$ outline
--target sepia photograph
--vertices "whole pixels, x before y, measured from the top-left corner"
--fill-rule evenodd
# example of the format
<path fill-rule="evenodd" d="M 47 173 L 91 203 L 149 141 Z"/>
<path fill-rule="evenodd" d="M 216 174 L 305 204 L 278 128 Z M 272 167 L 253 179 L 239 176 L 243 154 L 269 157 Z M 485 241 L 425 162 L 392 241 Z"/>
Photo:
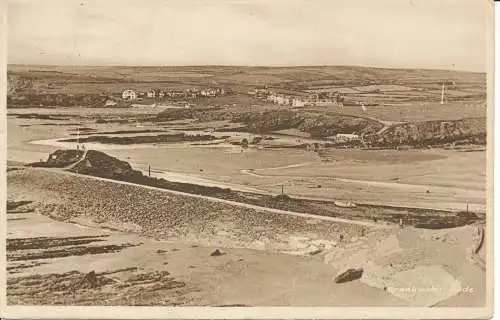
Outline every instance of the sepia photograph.
<path fill-rule="evenodd" d="M 3 160 L 6 167 L 2 172 L 2 239 L 1 316 L 11 318 L 264 318 L 485 318 L 492 315 L 492 243 L 493 16 L 491 0 L 11 0 L 2 5 L 1 71 Z"/>

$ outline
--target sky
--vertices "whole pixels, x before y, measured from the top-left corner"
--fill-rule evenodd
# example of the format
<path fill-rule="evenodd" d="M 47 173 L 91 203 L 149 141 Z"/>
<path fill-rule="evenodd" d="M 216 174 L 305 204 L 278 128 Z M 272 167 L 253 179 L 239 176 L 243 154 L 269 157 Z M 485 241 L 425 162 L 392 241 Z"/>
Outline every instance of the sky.
<path fill-rule="evenodd" d="M 492 5 L 489 0 L 240 0 L 11 0 L 8 4 L 8 64 L 116 65 L 250 65 L 254 66 L 335 65 L 354 65 L 395 68 L 451 69 L 483 72 L 487 71 L 487 56 L 491 34 L 489 24 Z"/>

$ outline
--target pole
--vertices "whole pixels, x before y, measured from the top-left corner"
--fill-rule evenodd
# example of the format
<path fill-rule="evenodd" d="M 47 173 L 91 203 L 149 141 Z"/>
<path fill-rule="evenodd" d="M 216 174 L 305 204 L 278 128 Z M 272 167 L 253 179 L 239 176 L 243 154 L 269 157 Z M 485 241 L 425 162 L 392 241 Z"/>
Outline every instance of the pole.
<path fill-rule="evenodd" d="M 150 178 L 151 176 L 151 168 L 149 164 L 148 166 L 148 174 Z"/>
<path fill-rule="evenodd" d="M 77 129 L 77 150 L 79 150 L 79 137 L 80 139 L 79 134 L 80 136 L 79 131 L 79 126 Z"/>
<path fill-rule="evenodd" d="M 282 191 L 281 193 L 283 196 L 284 192 L 284 185 L 281 186 Z"/>
<path fill-rule="evenodd" d="M 444 103 L 444 89 L 445 85 L 443 81 L 442 87 L 441 98 L 441 105 L 445 104 Z"/>

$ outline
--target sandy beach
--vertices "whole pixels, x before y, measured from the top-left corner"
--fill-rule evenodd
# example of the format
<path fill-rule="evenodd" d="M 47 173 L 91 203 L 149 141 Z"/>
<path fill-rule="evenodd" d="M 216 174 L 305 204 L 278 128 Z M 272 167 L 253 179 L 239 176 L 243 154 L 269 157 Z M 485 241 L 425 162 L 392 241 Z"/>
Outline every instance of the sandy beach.
<path fill-rule="evenodd" d="M 481 306 L 485 297 L 485 270 L 468 258 L 475 226 L 436 230 L 391 227 L 377 228 L 262 212 L 212 201 L 181 196 L 164 191 L 149 190 L 143 187 L 100 181 L 91 177 L 73 176 L 32 168 L 22 168 L 8 172 L 8 198 L 11 208 L 8 213 L 8 292 L 9 304 L 59 304 L 152 305 L 339 306 Z M 334 279 L 341 272 L 354 267 L 364 267 L 362 279 L 342 284 L 335 283 Z M 91 270 L 95 272 L 100 285 L 92 290 L 80 283 Z M 105 194 L 112 194 L 113 202 L 99 200 Z M 210 255 L 218 249 L 221 255 Z M 479 255 L 484 258 L 484 247 Z"/>

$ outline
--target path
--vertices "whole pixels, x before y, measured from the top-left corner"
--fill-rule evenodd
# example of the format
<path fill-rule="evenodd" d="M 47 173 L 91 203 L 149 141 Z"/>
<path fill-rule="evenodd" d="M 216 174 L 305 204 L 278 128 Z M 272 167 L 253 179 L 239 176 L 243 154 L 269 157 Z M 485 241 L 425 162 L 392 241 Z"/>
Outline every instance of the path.
<path fill-rule="evenodd" d="M 82 155 L 79 160 L 70 165 L 62 169 L 66 170 L 70 170 L 74 168 L 77 165 L 84 161 L 86 158 L 88 151 L 89 150 L 85 149 L 83 154 Z"/>

